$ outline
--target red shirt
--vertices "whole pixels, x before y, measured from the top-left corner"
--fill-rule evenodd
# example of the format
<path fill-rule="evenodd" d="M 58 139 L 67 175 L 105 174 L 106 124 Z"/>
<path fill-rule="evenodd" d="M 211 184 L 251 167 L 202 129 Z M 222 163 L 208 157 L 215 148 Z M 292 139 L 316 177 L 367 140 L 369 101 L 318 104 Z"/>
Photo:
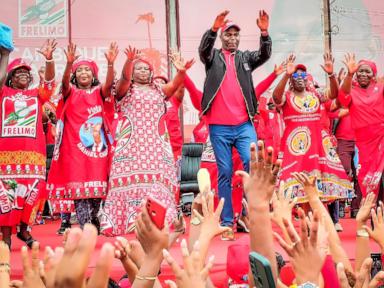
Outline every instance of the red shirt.
<path fill-rule="evenodd" d="M 226 72 L 221 85 L 212 103 L 211 107 L 207 113 L 207 120 L 208 124 L 229 125 L 238 125 L 248 121 L 249 117 L 247 112 L 245 100 L 243 95 L 236 75 L 235 58 L 235 54 L 225 50 L 222 50 L 226 64 Z"/>
<path fill-rule="evenodd" d="M 355 139 L 354 130 L 352 129 L 352 125 L 351 118 L 350 114 L 347 115 L 339 119 L 339 123 L 337 127 L 335 135 L 337 139 L 349 140 L 354 141 Z"/>
<path fill-rule="evenodd" d="M 350 108 L 351 121 L 353 129 L 358 129 L 366 127 L 372 124 L 378 124 L 384 122 L 384 85 L 377 83 L 372 83 L 365 89 L 353 84 L 350 94 L 346 94 L 341 88 L 339 94 L 339 99 L 341 104 L 346 107 Z"/>

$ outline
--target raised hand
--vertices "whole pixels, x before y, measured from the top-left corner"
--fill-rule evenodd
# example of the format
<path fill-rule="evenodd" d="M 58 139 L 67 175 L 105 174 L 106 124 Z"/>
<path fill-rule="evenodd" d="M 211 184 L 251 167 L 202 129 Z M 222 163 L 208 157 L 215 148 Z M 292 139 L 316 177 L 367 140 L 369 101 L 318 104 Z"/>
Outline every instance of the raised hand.
<path fill-rule="evenodd" d="M 317 211 L 315 211 L 313 219 L 310 229 L 309 238 L 308 235 L 308 228 L 303 210 L 299 208 L 298 212 L 300 219 L 300 236 L 295 230 L 292 224 L 285 219 L 284 224 L 290 238 L 291 245 L 286 242 L 280 235 L 274 232 L 274 235 L 283 249 L 286 251 L 290 258 L 290 261 L 295 272 L 297 284 L 302 284 L 308 281 L 317 285 L 319 277 L 326 255 L 317 247 L 318 237 L 318 227 L 319 217 Z"/>
<path fill-rule="evenodd" d="M 324 63 L 325 64 L 321 65 L 322 69 L 328 74 L 330 75 L 333 74 L 334 60 L 334 58 L 331 53 L 328 52 L 323 55 Z"/>
<path fill-rule="evenodd" d="M 277 224 L 277 225 L 282 226 L 283 222 L 283 219 L 286 219 L 290 221 L 292 217 L 292 210 L 294 206 L 295 206 L 297 202 L 297 198 L 292 199 L 292 193 L 293 193 L 292 189 L 289 189 L 285 195 L 284 190 L 284 181 L 281 181 L 278 193 L 275 193 L 273 198 L 272 199 L 273 212 L 271 214 L 271 220 Z"/>
<path fill-rule="evenodd" d="M 380 284 L 384 282 L 384 271 L 378 272 L 373 279 L 370 279 L 370 274 L 372 263 L 372 258 L 366 258 L 363 263 L 361 269 L 357 272 L 355 284 L 351 285 L 346 275 L 345 266 L 341 263 L 337 263 L 337 271 L 339 282 L 339 288 L 360 288 L 375 287 L 379 287 L 379 283 Z"/>
<path fill-rule="evenodd" d="M 184 269 L 181 269 L 180 267 L 167 250 L 163 249 L 163 255 L 168 264 L 170 265 L 176 277 L 176 283 L 169 280 L 164 283 L 168 284 L 170 287 L 191 288 L 202 288 L 206 287 L 206 282 L 208 278 L 210 269 L 213 267 L 214 256 L 210 257 L 205 267 L 201 268 L 200 263 L 206 259 L 201 259 L 202 256 L 200 252 L 199 242 L 196 242 L 194 246 L 191 254 L 189 254 L 186 242 L 184 238 L 181 243 L 181 250 L 183 258 L 184 265 Z"/>
<path fill-rule="evenodd" d="M 349 75 L 353 75 L 358 69 L 358 64 L 356 63 L 355 54 L 353 53 L 347 53 L 345 56 L 343 61 L 342 62 L 346 65 L 348 72 Z"/>
<path fill-rule="evenodd" d="M 167 224 L 163 230 L 158 229 L 157 227 L 151 220 L 145 205 L 142 205 L 142 213 L 138 217 L 136 221 L 136 229 L 135 231 L 137 238 L 142 246 L 147 256 L 151 257 L 156 257 L 162 253 L 162 250 L 168 248 L 169 234 Z"/>
<path fill-rule="evenodd" d="M 226 10 L 217 15 L 217 16 L 212 27 L 212 31 L 216 32 L 230 20 L 224 18 L 230 13 L 228 12 L 230 11 Z"/>
<path fill-rule="evenodd" d="M 202 211 L 203 215 L 200 214 L 197 210 L 193 210 L 194 215 L 199 218 L 200 222 L 202 222 L 201 226 L 200 235 L 201 237 L 205 237 L 207 239 L 211 239 L 217 235 L 219 235 L 224 232 L 230 229 L 229 227 L 224 227 L 220 226 L 220 216 L 223 208 L 224 202 L 224 198 L 221 199 L 215 212 L 214 207 L 214 197 L 212 191 L 206 196 L 201 196 L 202 207 Z"/>
<path fill-rule="evenodd" d="M 39 53 L 44 56 L 46 60 L 50 60 L 53 59 L 53 52 L 55 51 L 57 44 L 56 40 L 54 39 L 47 39 L 47 41 L 46 41 L 41 49 L 37 51 Z"/>
<path fill-rule="evenodd" d="M 269 25 L 269 15 L 264 11 L 266 10 L 260 10 L 259 12 L 259 16 L 257 20 L 256 19 L 257 25 L 262 32 L 264 31 L 268 31 Z"/>
<path fill-rule="evenodd" d="M 185 61 L 181 56 L 179 51 L 172 51 L 170 55 L 169 55 L 172 62 L 176 69 L 181 72 L 184 72 L 191 68 L 195 61 L 194 59 L 188 60 L 190 61 Z"/>
<path fill-rule="evenodd" d="M 250 149 L 251 158 L 250 163 L 250 172 L 249 174 L 244 171 L 236 171 L 236 175 L 241 176 L 243 181 L 244 190 L 247 195 L 248 203 L 251 208 L 260 205 L 268 205 L 272 197 L 275 187 L 276 180 L 281 164 L 280 160 L 276 161 L 275 166 L 273 163 L 273 147 L 267 147 L 267 156 L 265 153 L 264 145 L 263 141 L 258 141 L 258 152 L 256 152 L 256 147 L 255 143 L 252 143 Z"/>
<path fill-rule="evenodd" d="M 363 227 L 368 233 L 371 238 L 380 246 L 382 253 L 384 250 L 384 231 L 383 210 L 383 205 L 380 201 L 380 205 L 377 209 L 377 214 L 374 209 L 371 209 L 371 213 L 373 224 L 373 229 L 365 225 Z"/>
<path fill-rule="evenodd" d="M 278 66 L 275 64 L 274 68 L 274 72 L 277 76 L 281 74 L 285 71 L 286 71 L 286 67 L 287 63 L 288 62 L 284 61 Z"/>
<path fill-rule="evenodd" d="M 133 61 L 139 58 L 141 53 L 139 49 L 134 48 L 136 47 L 131 47 L 129 44 L 129 47 L 125 49 L 125 51 L 124 52 L 127 58 L 127 61 Z"/>
<path fill-rule="evenodd" d="M 290 76 L 295 72 L 295 66 L 296 66 L 294 62 L 295 62 L 296 58 L 297 57 L 293 54 L 290 54 L 287 59 L 286 62 L 286 74 Z"/>
<path fill-rule="evenodd" d="M 374 208 L 375 204 L 375 194 L 372 192 L 371 192 L 366 196 L 367 197 L 362 199 L 360 208 L 356 216 L 356 222 L 360 225 L 364 225 L 369 218 L 370 217 L 371 209 Z"/>
<path fill-rule="evenodd" d="M 302 172 L 298 173 L 297 172 L 293 172 L 291 175 L 303 186 L 304 191 L 307 196 L 309 200 L 312 199 L 318 198 L 318 191 L 316 186 L 317 180 L 316 182 L 316 177 L 312 176 L 308 176 L 308 175 Z"/>
<path fill-rule="evenodd" d="M 72 43 L 69 43 L 68 47 L 67 45 L 67 50 L 64 50 L 65 56 L 66 54 L 67 62 L 71 64 L 75 62 L 80 56 L 81 55 L 76 55 L 76 45 Z"/>
<path fill-rule="evenodd" d="M 106 57 L 108 64 L 113 64 L 119 52 L 118 47 L 116 42 L 112 42 L 109 47 L 108 51 L 104 53 L 105 57 Z"/>

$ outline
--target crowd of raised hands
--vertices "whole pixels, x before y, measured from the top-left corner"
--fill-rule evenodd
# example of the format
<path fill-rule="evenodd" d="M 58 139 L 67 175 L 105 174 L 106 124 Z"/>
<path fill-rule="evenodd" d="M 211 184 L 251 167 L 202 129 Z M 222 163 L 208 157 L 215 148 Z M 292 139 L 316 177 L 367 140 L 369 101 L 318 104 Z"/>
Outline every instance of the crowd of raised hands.
<path fill-rule="evenodd" d="M 0 240 L 0 287 L 73 287 L 107 287 L 114 258 L 119 259 L 133 287 L 214 287 L 209 277 L 209 273 L 214 264 L 215 256 L 208 253 L 211 240 L 228 229 L 220 226 L 220 216 L 224 202 L 222 198 L 215 210 L 214 205 L 214 195 L 206 185 L 192 203 L 194 224 L 187 227 L 183 217 L 176 220 L 172 232 L 167 224 L 161 231 L 152 221 L 144 204 L 136 222 L 136 240 L 129 241 L 123 237 L 117 237 L 110 243 L 104 243 L 91 274 L 86 272 L 97 243 L 97 229 L 91 225 L 85 225 L 84 229 L 74 228 L 65 232 L 63 246 L 54 248 L 47 246 L 42 254 L 38 242 L 34 243 L 31 250 L 21 247 L 21 253 L 23 268 L 23 280 L 11 280 L 10 253 L 7 245 Z M 251 251 L 256 252 L 269 261 L 275 287 L 287 287 L 280 280 L 274 246 L 274 238 L 286 252 L 295 275 L 294 284 L 312 287 L 377 287 L 384 282 L 384 272 L 381 271 L 371 278 L 370 238 L 374 240 L 383 252 L 384 246 L 384 231 L 383 204 L 376 205 L 375 197 L 372 193 L 363 199 L 356 220 L 356 255 L 354 265 L 350 262 L 326 208 L 320 200 L 315 178 L 300 172 L 293 175 L 303 186 L 311 209 L 307 214 L 299 207 L 297 211 L 297 220 L 292 220 L 292 210 L 296 205 L 296 199 L 292 199 L 290 191 L 283 191 L 281 184 L 276 190 L 276 181 L 281 165 L 280 160 L 274 161 L 272 147 L 265 149 L 262 140 L 250 147 L 251 155 L 250 172 L 239 171 L 236 173 L 243 178 L 244 189 L 248 202 L 247 208 Z M 163 260 L 173 269 L 174 277 L 161 283 L 158 277 Z M 176 243 L 180 247 L 183 263 L 182 268 L 170 253 L 170 247 Z M 259 287 L 258 281 L 254 282 L 251 271 L 249 275 L 249 287 Z M 281 233 L 273 232 L 272 221 L 281 229 Z M 183 236 L 184 229 L 188 227 L 188 237 Z"/>

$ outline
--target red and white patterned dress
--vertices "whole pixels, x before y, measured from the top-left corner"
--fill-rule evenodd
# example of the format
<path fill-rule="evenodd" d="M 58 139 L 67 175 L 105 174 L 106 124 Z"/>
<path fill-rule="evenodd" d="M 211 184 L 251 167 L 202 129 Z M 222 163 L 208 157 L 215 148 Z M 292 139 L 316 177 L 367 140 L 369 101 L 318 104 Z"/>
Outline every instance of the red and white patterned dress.
<path fill-rule="evenodd" d="M 31 212 L 35 204 L 40 197 L 45 197 L 45 189 L 46 157 L 45 136 L 43 131 L 42 116 L 42 104 L 49 99 L 53 91 L 52 83 L 47 82 L 41 84 L 39 88 L 23 90 L 15 89 L 5 86 L 0 91 L 1 106 L 0 113 L 1 120 L 0 141 L 0 226 L 15 226 L 21 222 L 29 224 Z"/>
<path fill-rule="evenodd" d="M 285 181 L 284 189 L 293 189 L 293 197 L 298 196 L 298 203 L 308 202 L 302 187 L 292 176 L 291 172 L 304 172 L 310 175 L 317 177 L 317 186 L 319 191 L 320 199 L 326 201 L 344 198 L 348 197 L 348 193 L 352 193 L 352 186 L 350 181 L 347 176 L 336 152 L 336 140 L 321 126 L 320 101 L 322 96 L 315 90 L 310 91 L 306 91 L 306 97 L 300 97 L 296 96 L 290 90 L 285 94 L 286 100 L 283 107 L 283 116 L 285 123 L 285 129 L 281 144 L 281 151 L 279 157 L 283 160 L 281 174 L 279 179 Z"/>
<path fill-rule="evenodd" d="M 100 220 L 102 232 L 108 236 L 126 234 L 132 231 L 133 225 L 144 201 L 149 196 L 160 201 L 168 208 L 166 218 L 169 223 L 173 221 L 177 214 L 175 202 L 175 195 L 178 187 L 175 164 L 164 117 L 166 110 L 164 95 L 159 87 L 153 85 L 144 90 L 133 84 L 128 93 L 121 101 L 118 106 L 119 114 L 119 122 L 117 126 L 116 133 L 114 153 L 111 166 L 109 182 L 109 191 Z"/>

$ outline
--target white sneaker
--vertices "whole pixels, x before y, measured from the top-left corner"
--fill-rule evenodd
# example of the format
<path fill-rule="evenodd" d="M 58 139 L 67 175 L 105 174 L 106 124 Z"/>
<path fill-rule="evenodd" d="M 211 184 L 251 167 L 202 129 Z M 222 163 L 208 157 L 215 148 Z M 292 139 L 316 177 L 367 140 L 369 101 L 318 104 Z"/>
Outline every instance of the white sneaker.
<path fill-rule="evenodd" d="M 343 229 L 340 223 L 335 223 L 334 226 L 336 231 L 338 232 L 342 232 L 343 230 Z"/>

